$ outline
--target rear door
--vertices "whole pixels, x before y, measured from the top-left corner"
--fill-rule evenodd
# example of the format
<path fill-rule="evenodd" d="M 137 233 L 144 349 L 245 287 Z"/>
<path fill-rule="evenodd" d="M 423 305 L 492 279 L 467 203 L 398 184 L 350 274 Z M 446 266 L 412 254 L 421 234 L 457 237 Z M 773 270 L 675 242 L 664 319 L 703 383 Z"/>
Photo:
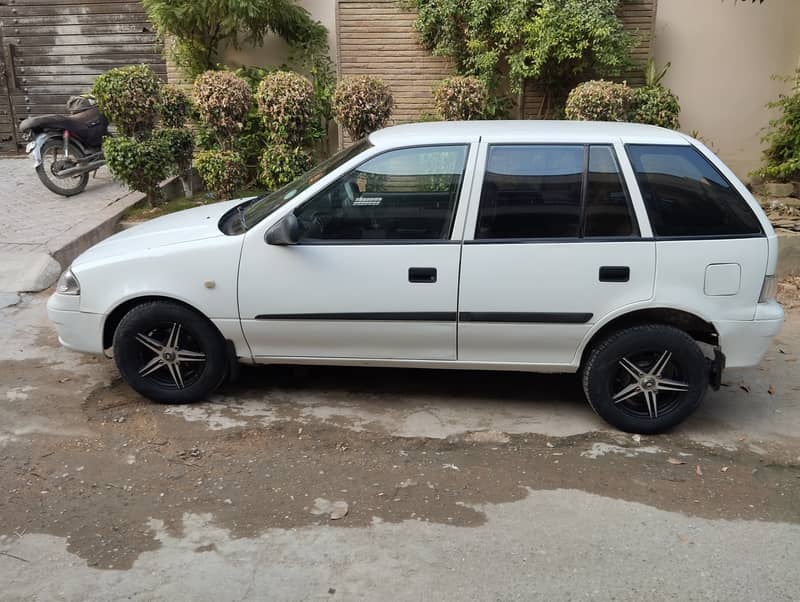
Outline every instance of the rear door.
<path fill-rule="evenodd" d="M 475 192 L 467 221 L 461 268 L 459 301 L 458 360 L 506 363 L 530 363 L 556 366 L 571 364 L 578 348 L 593 324 L 618 309 L 652 297 L 655 266 L 655 242 L 642 238 L 614 146 L 601 144 L 511 144 L 483 142 L 477 164 L 483 169 L 482 187 Z"/>

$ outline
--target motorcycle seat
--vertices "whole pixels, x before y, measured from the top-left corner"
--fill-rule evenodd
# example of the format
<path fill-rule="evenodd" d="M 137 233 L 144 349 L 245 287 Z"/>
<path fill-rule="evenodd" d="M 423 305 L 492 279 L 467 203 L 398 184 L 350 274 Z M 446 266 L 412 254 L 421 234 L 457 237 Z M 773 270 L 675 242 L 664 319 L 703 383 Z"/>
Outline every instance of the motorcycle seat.
<path fill-rule="evenodd" d="M 107 119 L 102 115 L 97 107 L 92 107 L 79 113 L 71 115 L 50 114 L 27 118 L 21 122 L 19 127 L 20 133 L 29 130 L 68 130 L 70 134 L 89 146 L 98 146 L 102 141 L 102 137 L 107 133 L 108 123 Z"/>

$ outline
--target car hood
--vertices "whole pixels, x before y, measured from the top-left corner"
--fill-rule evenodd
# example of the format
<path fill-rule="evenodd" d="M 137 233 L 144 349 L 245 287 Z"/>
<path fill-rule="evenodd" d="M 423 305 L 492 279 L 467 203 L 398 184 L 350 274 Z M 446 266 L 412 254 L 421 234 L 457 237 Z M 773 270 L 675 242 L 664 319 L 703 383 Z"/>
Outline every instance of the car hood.
<path fill-rule="evenodd" d="M 150 220 L 144 223 L 122 231 L 93 246 L 78 257 L 73 263 L 73 268 L 87 263 L 136 252 L 140 253 L 157 248 L 204 239 L 225 236 L 218 227 L 219 220 L 226 212 L 250 198 L 248 197 L 206 205 L 181 211 Z"/>

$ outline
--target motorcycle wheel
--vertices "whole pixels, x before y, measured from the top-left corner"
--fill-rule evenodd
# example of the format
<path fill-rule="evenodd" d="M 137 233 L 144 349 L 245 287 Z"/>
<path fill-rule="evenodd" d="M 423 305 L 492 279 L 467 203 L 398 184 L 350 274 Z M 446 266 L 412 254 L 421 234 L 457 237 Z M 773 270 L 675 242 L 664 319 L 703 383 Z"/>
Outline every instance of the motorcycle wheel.
<path fill-rule="evenodd" d="M 85 155 L 78 146 L 69 141 L 69 158 L 64 157 L 63 138 L 47 140 L 43 145 L 41 152 L 42 164 L 35 168 L 40 180 L 48 189 L 57 194 L 68 197 L 78 194 L 84 190 L 88 182 L 89 172 L 66 178 L 58 178 L 55 174 L 56 172 L 76 165 L 74 158 L 81 158 Z"/>

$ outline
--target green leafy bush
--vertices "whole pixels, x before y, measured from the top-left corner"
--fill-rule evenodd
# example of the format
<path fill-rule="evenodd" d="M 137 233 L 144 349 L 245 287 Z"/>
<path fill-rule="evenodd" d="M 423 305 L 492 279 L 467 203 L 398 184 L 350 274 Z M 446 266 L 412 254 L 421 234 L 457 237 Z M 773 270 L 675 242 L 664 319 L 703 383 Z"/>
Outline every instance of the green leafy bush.
<path fill-rule="evenodd" d="M 353 140 L 357 140 L 382 127 L 387 123 L 391 115 L 394 104 L 390 89 L 382 80 L 365 75 L 347 77 L 340 80 L 335 89 L 332 104 L 335 117 L 339 124 L 345 128 Z"/>
<path fill-rule="evenodd" d="M 286 185 L 311 167 L 313 163 L 311 155 L 301 147 L 295 147 L 280 143 L 274 143 L 267 147 L 261 157 L 258 181 L 269 190 L 274 190 Z"/>
<path fill-rule="evenodd" d="M 469 76 L 455 76 L 443 80 L 434 90 L 434 107 L 437 114 L 441 119 L 450 121 L 457 120 L 471 120 L 482 119 L 487 116 L 488 104 L 488 91 L 485 83 L 477 77 Z"/>
<path fill-rule="evenodd" d="M 159 183 L 169 175 L 173 165 L 170 149 L 164 138 L 157 136 L 142 139 L 126 136 L 106 137 L 103 143 L 103 152 L 109 168 L 115 179 L 121 181 L 129 187 L 140 192 L 145 193 L 149 204 L 154 204 L 161 200 Z"/>
<path fill-rule="evenodd" d="M 491 91 L 488 109 L 490 116 L 502 116 L 512 104 L 507 92 L 519 92 L 528 78 L 544 83 L 546 92 L 542 112 L 550 115 L 562 107 L 568 90 L 576 83 L 588 78 L 618 75 L 630 65 L 630 52 L 635 40 L 623 27 L 617 15 L 620 0 L 403 0 L 406 6 L 417 11 L 415 25 L 421 45 L 436 55 L 450 58 L 459 75 L 473 75 L 483 80 Z"/>
<path fill-rule="evenodd" d="M 239 154 L 234 151 L 213 149 L 199 152 L 195 160 L 195 165 L 206 186 L 214 195 L 218 199 L 228 199 L 232 197 L 236 190 L 241 188 L 247 181 L 247 171 Z"/>
<path fill-rule="evenodd" d="M 252 92 L 246 81 L 227 71 L 207 71 L 198 77 L 194 85 L 194 92 L 195 102 L 201 117 L 204 122 L 215 134 L 220 145 L 224 148 L 228 149 L 232 148 L 234 135 L 242 131 L 245 120 L 253 104 L 253 97 Z"/>
<path fill-rule="evenodd" d="M 177 175 L 184 176 L 191 167 L 192 163 L 194 148 L 194 137 L 192 131 L 186 128 L 158 128 L 153 133 L 153 138 L 159 143 L 163 144 L 166 148 L 169 155 L 172 166 L 171 175 Z"/>
<path fill-rule="evenodd" d="M 153 70 L 145 65 L 131 65 L 112 69 L 99 76 L 93 84 L 92 93 L 97 100 L 99 109 L 118 129 L 123 136 L 132 136 L 141 137 L 147 135 L 153 129 L 158 118 L 161 105 L 161 82 Z"/>
<path fill-rule="evenodd" d="M 634 90 L 634 100 L 630 120 L 635 122 L 655 125 L 671 129 L 677 129 L 681 126 L 679 121 L 680 107 L 678 97 L 668 89 L 660 85 L 638 88 Z"/>
<path fill-rule="evenodd" d="M 189 97 L 180 89 L 172 85 L 167 84 L 161 86 L 160 122 L 163 127 L 172 128 L 183 128 L 190 114 L 192 106 Z"/>
<path fill-rule="evenodd" d="M 300 6 L 293 0 L 142 0 L 149 19 L 155 26 L 159 34 L 170 41 L 169 52 L 178 65 L 191 80 L 206 70 L 215 69 L 227 47 L 238 48 L 242 42 L 259 47 L 267 34 L 276 34 L 294 47 L 310 48 L 319 53 L 327 53 L 327 30 L 320 22 L 313 20 L 307 10 Z"/>
<path fill-rule="evenodd" d="M 300 146 L 309 139 L 309 131 L 315 119 L 314 90 L 311 83 L 304 77 L 296 73 L 285 71 L 276 71 L 269 74 L 260 82 L 256 95 L 259 111 L 267 131 L 272 139 L 293 146 Z"/>
<path fill-rule="evenodd" d="M 628 121 L 634 102 L 634 90 L 625 84 L 619 84 L 604 80 L 591 80 L 578 85 L 569 93 L 566 103 L 565 112 L 567 119 L 574 120 L 601 121 Z"/>
<path fill-rule="evenodd" d="M 620 5 L 620 0 L 541 0 L 530 19 L 522 23 L 519 32 L 519 50 L 509 58 L 509 76 L 516 89 L 520 89 L 519 84 L 526 79 L 534 79 L 543 82 L 546 86 L 569 90 L 576 81 L 580 81 L 588 75 L 618 75 L 631 64 L 630 54 L 634 41 L 633 37 L 625 31 L 616 13 Z M 506 31 L 510 35 L 514 35 L 513 31 Z"/>
<path fill-rule="evenodd" d="M 800 72 L 797 73 L 790 93 L 780 95 L 777 101 L 769 103 L 768 107 L 780 110 L 780 116 L 769 122 L 769 130 L 762 140 L 768 145 L 764 153 L 764 166 L 755 173 L 764 178 L 783 181 L 800 179 Z"/>

